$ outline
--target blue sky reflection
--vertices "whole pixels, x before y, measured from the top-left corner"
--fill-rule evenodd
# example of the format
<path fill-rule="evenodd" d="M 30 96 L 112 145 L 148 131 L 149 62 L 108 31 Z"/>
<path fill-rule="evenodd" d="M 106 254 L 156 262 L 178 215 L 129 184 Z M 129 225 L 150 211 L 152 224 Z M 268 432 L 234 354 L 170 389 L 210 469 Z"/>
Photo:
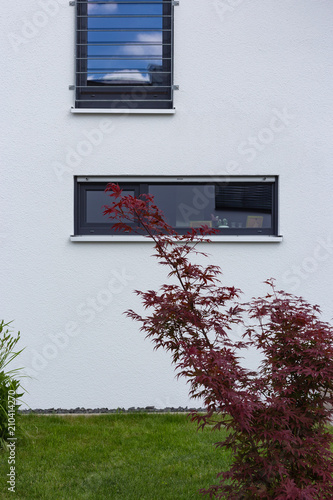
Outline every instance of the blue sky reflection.
<path fill-rule="evenodd" d="M 161 0 L 151 0 L 147 3 L 124 0 L 120 0 L 116 2 L 106 1 L 102 3 L 88 2 L 87 15 L 87 78 L 89 85 L 96 84 L 138 84 L 143 83 L 148 84 L 152 82 L 152 72 L 161 71 L 163 62 L 162 58 L 163 52 L 163 4 Z"/>

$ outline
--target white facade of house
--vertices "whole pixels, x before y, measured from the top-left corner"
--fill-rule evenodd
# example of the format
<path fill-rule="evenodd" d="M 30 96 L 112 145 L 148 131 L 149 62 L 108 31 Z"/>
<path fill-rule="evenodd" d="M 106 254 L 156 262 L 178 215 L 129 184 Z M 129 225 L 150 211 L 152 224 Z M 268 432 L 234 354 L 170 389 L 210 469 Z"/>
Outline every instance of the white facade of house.
<path fill-rule="evenodd" d="M 25 381 L 27 405 L 33 408 L 192 406 L 185 381 L 176 379 L 168 354 L 153 350 L 153 346 L 123 313 L 128 307 L 141 312 L 141 305 L 133 290 L 158 288 L 164 281 L 165 270 L 151 258 L 152 246 L 149 242 L 117 241 L 73 241 L 73 196 L 74 176 L 234 176 L 279 176 L 279 238 L 231 238 L 204 246 L 210 256 L 207 262 L 222 266 L 225 285 L 234 285 L 244 290 L 244 299 L 265 293 L 264 279 L 275 277 L 279 287 L 321 305 L 325 321 L 332 319 L 333 245 L 333 120 L 333 3 L 329 0 L 181 0 L 175 11 L 174 60 L 174 83 L 181 87 L 174 93 L 175 114 L 71 113 L 74 96 L 68 85 L 74 84 L 74 8 L 65 0 L 33 0 L 8 4 L 1 17 L 1 45 L 3 54 L 1 128 L 0 244 L 1 319 L 14 320 L 14 328 L 21 331 L 21 346 L 26 347 L 18 362 L 32 378 Z M 255 364 L 255 356 L 249 355 L 246 363 Z"/>

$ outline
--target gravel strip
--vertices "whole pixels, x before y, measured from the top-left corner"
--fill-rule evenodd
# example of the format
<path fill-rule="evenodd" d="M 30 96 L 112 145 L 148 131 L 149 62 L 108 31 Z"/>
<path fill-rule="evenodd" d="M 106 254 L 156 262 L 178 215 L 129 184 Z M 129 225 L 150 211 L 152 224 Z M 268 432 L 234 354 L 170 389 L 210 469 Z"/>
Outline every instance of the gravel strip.
<path fill-rule="evenodd" d="M 205 412 L 205 408 L 171 407 L 167 407 L 163 409 L 158 409 L 153 406 L 148 406 L 144 407 L 131 407 L 127 409 L 123 408 L 110 409 L 106 408 L 98 408 L 94 409 L 88 408 L 78 407 L 74 409 L 52 408 L 44 409 L 36 408 L 38 409 L 29 409 L 19 410 L 19 414 L 29 414 L 52 415 L 60 415 L 73 414 L 77 415 L 84 414 L 100 414 L 123 413 L 137 413 L 141 412 L 148 413 L 188 413 L 194 411 Z"/>

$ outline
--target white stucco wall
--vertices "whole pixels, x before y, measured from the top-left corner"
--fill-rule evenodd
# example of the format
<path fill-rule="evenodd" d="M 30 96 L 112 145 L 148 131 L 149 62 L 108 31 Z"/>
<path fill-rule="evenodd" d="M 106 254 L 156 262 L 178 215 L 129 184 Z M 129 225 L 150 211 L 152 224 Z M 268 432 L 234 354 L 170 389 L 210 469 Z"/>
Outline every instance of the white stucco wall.
<path fill-rule="evenodd" d="M 263 280 L 276 276 L 278 286 L 321 305 L 325 320 L 332 317 L 333 244 L 332 206 L 333 110 L 333 3 L 329 0 L 190 0 L 182 0 L 175 13 L 175 83 L 181 86 L 175 96 L 176 115 L 74 115 L 69 112 L 74 98 L 67 85 L 73 84 L 74 10 L 65 0 L 40 0 L 28 2 L 10 2 L 2 14 L 0 35 L 4 69 L 2 73 L 0 224 L 1 263 L 0 268 L 1 319 L 15 320 L 14 326 L 22 332 L 22 347 L 27 346 L 19 361 L 35 378 L 24 381 L 28 392 L 24 401 L 33 408 L 122 407 L 153 405 L 157 407 L 190 405 L 185 382 L 176 380 L 167 353 L 153 352 L 151 344 L 122 313 L 128 308 L 141 309 L 132 289 L 157 288 L 164 280 L 163 271 L 150 256 L 153 247 L 148 243 L 72 243 L 69 238 L 73 231 L 73 175 L 279 175 L 280 189 L 279 207 L 281 243 L 215 243 L 206 249 L 211 255 L 209 262 L 223 266 L 225 284 L 243 288 L 246 298 L 265 292 Z M 100 142 L 85 149 L 93 131 L 102 125 L 110 127 Z M 103 304 L 103 289 L 110 287 L 113 301 Z M 262 140 L 268 127 L 272 132 L 272 139 L 264 144 Z"/>

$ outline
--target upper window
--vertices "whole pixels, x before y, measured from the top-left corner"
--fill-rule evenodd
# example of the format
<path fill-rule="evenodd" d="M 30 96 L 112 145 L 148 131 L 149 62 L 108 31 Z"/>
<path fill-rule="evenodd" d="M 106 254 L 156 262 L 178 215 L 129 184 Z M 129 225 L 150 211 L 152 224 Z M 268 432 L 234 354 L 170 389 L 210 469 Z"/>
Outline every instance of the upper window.
<path fill-rule="evenodd" d="M 125 178 L 121 177 L 105 178 L 95 178 L 77 177 L 76 181 L 75 220 L 75 235 L 96 234 L 111 235 L 116 233 L 111 228 L 113 222 L 103 215 L 103 206 L 111 204 L 112 200 L 104 190 L 109 182 L 118 183 L 123 190 L 124 194 L 135 196 L 145 193 L 153 194 L 155 203 L 161 210 L 167 222 L 181 234 L 186 232 L 192 228 L 204 225 L 217 228 L 220 235 L 277 235 L 277 178 L 273 177 L 213 178 L 195 177 L 174 178 L 170 177 L 160 178 Z"/>
<path fill-rule="evenodd" d="M 76 20 L 76 89 L 75 108 L 86 108 L 169 109 L 173 107 L 172 98 L 173 66 L 172 62 L 173 22 L 173 0 L 106 0 L 102 1 L 92 0 L 76 0 L 77 13 Z"/>

